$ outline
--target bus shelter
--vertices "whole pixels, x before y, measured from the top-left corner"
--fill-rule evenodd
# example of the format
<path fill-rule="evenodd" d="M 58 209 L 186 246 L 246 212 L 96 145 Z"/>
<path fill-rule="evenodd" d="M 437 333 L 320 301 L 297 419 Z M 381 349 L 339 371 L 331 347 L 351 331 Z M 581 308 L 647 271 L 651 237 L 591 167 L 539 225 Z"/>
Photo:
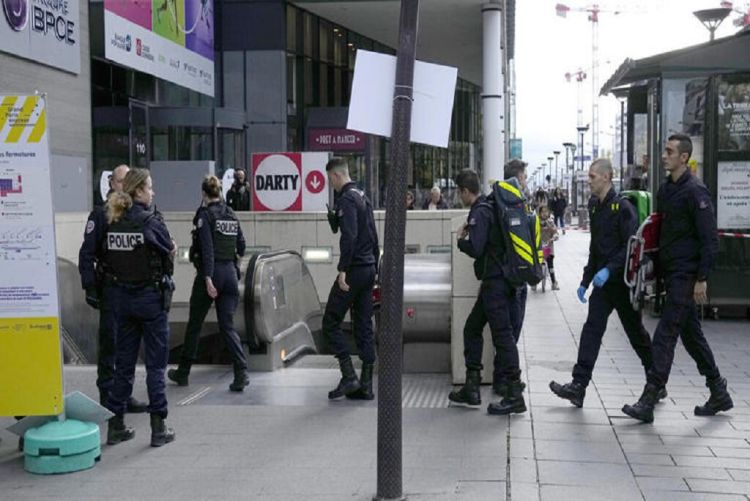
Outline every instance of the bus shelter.
<path fill-rule="evenodd" d="M 733 36 L 637 60 L 626 59 L 601 89 L 602 96 L 611 93 L 622 100 L 627 115 L 621 142 L 631 184 L 639 185 L 655 195 L 667 172 L 661 167 L 661 153 L 668 137 L 676 132 L 691 136 L 694 148 L 690 166 L 692 172 L 706 184 L 713 198 L 719 232 L 719 253 L 714 271 L 709 278 L 710 305 L 714 314 L 718 314 L 718 308 L 727 305 L 750 307 L 750 56 L 750 29 L 746 28 Z"/>

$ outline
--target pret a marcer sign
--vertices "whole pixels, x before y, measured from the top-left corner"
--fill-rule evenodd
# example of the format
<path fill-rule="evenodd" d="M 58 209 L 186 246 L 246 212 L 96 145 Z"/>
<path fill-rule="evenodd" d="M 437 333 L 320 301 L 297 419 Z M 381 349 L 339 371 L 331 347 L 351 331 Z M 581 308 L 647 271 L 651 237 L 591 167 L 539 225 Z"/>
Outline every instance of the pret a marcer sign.
<path fill-rule="evenodd" d="M 252 155 L 252 179 L 253 211 L 324 211 L 329 200 L 329 193 L 325 165 L 330 157 L 329 153 L 311 152 L 294 153 L 286 152 L 282 153 L 258 153 Z"/>

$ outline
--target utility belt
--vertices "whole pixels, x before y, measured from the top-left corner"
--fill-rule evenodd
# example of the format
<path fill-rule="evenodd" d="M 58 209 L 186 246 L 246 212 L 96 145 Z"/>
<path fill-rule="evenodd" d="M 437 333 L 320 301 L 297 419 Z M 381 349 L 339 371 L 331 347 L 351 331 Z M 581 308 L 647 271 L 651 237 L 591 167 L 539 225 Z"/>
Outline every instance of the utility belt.
<path fill-rule="evenodd" d="M 120 280 L 114 275 L 106 272 L 104 284 L 108 286 L 116 286 L 128 291 L 132 291 L 141 290 L 145 288 L 151 288 L 160 292 L 162 297 L 162 306 L 166 313 L 170 311 L 175 285 L 173 278 L 169 275 L 162 275 L 159 280 L 152 280 L 137 282 L 128 282 Z"/>

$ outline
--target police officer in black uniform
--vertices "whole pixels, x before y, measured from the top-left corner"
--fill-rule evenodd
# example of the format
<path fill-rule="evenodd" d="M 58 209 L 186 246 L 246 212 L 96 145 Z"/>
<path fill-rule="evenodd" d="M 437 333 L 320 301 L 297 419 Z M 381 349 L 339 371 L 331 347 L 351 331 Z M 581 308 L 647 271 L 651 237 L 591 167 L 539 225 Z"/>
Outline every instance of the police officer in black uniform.
<path fill-rule="evenodd" d="M 104 206 L 95 206 L 88 217 L 83 242 L 79 251 L 79 270 L 87 304 L 99 311 L 99 320 L 97 354 L 97 383 L 101 404 L 105 405 L 114 380 L 116 326 L 109 303 L 104 297 L 104 276 L 106 245 L 105 239 L 108 225 Z M 122 183 L 129 169 L 128 165 L 119 165 L 113 171 L 109 180 L 110 189 L 107 196 L 113 192 L 122 192 Z M 126 410 L 131 413 L 145 412 L 147 405 L 130 396 Z"/>
<path fill-rule="evenodd" d="M 148 169 L 134 168 L 126 174 L 123 184 L 123 193 L 112 193 L 107 204 L 108 228 L 106 236 L 106 277 L 107 297 L 111 302 L 117 325 L 117 335 L 114 385 L 108 399 L 108 407 L 115 415 L 109 422 L 107 443 L 111 445 L 133 438 L 136 432 L 124 424 L 123 416 L 132 393 L 135 368 L 142 338 L 145 345 L 146 378 L 149 400 L 148 410 L 151 420 L 151 446 L 158 447 L 174 440 L 174 431 L 166 426 L 164 421 L 168 414 L 164 375 L 169 353 L 169 331 L 167 315 L 174 286 L 171 277 L 176 247 L 160 214 L 151 206 L 154 194 Z"/>
<path fill-rule="evenodd" d="M 327 336 L 340 366 L 342 377 L 337 387 L 328 393 L 329 400 L 343 397 L 371 400 L 375 397 L 372 388 L 372 377 L 376 356 L 372 320 L 373 308 L 372 291 L 376 276 L 379 256 L 379 246 L 371 203 L 362 191 L 351 181 L 346 160 L 334 157 L 326 165 L 328 179 L 335 191 L 334 208 L 329 214 L 329 222 L 334 232 L 340 229 L 340 259 L 337 267 L 338 275 L 330 291 L 322 323 L 323 335 Z M 352 326 L 362 365 L 361 378 L 357 378 L 351 359 L 347 342 L 340 326 L 346 312 L 351 308 Z"/>
<path fill-rule="evenodd" d="M 657 208 L 662 217 L 657 271 L 666 289 L 665 305 L 653 338 L 653 366 L 647 375 L 647 383 L 639 400 L 633 405 L 625 405 L 622 410 L 627 415 L 645 422 L 653 422 L 653 412 L 659 390 L 667 384 L 672 365 L 677 338 L 680 337 L 687 351 L 696 363 L 699 373 L 705 377 L 710 396 L 706 404 L 694 408 L 694 415 L 707 416 L 732 409 L 733 402 L 727 390 L 727 380 L 721 376 L 710 347 L 703 333 L 696 305 L 707 302 L 707 279 L 718 252 L 716 221 L 710 195 L 704 184 L 690 173 L 687 163 L 692 153 L 692 143 L 688 135 L 674 134 L 668 138 L 662 160 L 669 175 L 660 187 L 657 196 Z"/>
<path fill-rule="evenodd" d="M 234 380 L 229 387 L 231 391 L 241 392 L 248 384 L 247 363 L 240 338 L 233 326 L 233 317 L 239 302 L 237 258 L 245 253 L 246 243 L 238 220 L 233 210 L 223 202 L 220 180 L 214 176 L 206 176 L 202 183 L 203 204 L 199 207 L 193 220 L 193 240 L 190 252 L 190 259 L 197 268 L 190 299 L 190 311 L 181 358 L 178 368 L 167 371 L 168 378 L 181 386 L 187 386 L 191 367 L 197 357 L 198 343 L 202 325 L 212 303 L 216 300 L 216 311 L 220 331 L 232 356 L 234 371 Z"/>
<path fill-rule="evenodd" d="M 474 266 L 475 276 L 482 281 L 478 298 L 467 319 L 464 330 L 464 354 L 467 371 L 465 385 L 449 394 L 449 400 L 454 403 L 471 406 L 481 405 L 479 390 L 481 380 L 483 340 L 482 333 L 485 325 L 489 323 L 496 354 L 498 372 L 503 382 L 502 401 L 488 405 L 488 413 L 501 415 L 526 412 L 524 399 L 514 327 L 521 328 L 512 321 L 517 314 L 519 297 L 517 288 L 513 287 L 504 277 L 499 260 L 495 254 L 502 251 L 502 237 L 493 207 L 480 193 L 478 176 L 473 170 L 465 169 L 457 177 L 456 182 L 462 202 L 471 206 L 467 222 L 458 233 L 458 249 L 475 259 Z M 517 176 L 509 180 L 520 190 L 524 164 Z"/>
<path fill-rule="evenodd" d="M 624 271 L 628 239 L 637 231 L 638 221 L 634 206 L 627 200 L 617 195 L 612 184 L 613 166 L 608 159 L 600 158 L 591 163 L 588 176 L 592 196 L 589 202 L 591 236 L 588 261 L 584 269 L 582 280 L 577 292 L 580 303 L 586 303 L 585 292 L 593 281 L 594 288 L 589 299 L 588 316 L 581 333 L 577 362 L 573 370 L 573 381 L 562 385 L 552 380 L 549 385 L 553 393 L 581 408 L 587 387 L 590 382 L 610 314 L 616 310 L 630 343 L 646 371 L 652 367 L 651 340 L 642 322 L 641 313 L 634 310 L 631 304 L 629 291 L 624 282 Z M 666 391 L 662 391 L 660 398 L 666 398 Z"/>

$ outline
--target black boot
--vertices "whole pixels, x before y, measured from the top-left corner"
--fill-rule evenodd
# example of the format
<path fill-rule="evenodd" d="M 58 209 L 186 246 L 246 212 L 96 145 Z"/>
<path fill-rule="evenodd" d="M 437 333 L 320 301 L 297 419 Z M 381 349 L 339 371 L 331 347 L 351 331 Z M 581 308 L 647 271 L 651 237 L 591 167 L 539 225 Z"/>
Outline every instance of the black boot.
<path fill-rule="evenodd" d="M 152 430 L 151 439 L 151 447 L 159 447 L 171 442 L 175 439 L 175 434 L 174 430 L 166 426 L 163 418 L 156 414 L 150 414 L 151 432 Z"/>
<path fill-rule="evenodd" d="M 125 426 L 123 415 L 115 415 L 114 417 L 110 418 L 108 423 L 107 440 L 107 445 L 114 445 L 134 438 L 135 434 L 135 429 Z"/>
<path fill-rule="evenodd" d="M 707 380 L 706 384 L 710 391 L 710 396 L 708 400 L 704 405 L 695 407 L 694 412 L 695 416 L 714 416 L 717 412 L 730 410 L 733 406 L 733 402 L 727 390 L 727 382 L 725 378 L 719 377 Z"/>
<path fill-rule="evenodd" d="M 496 379 L 493 383 L 493 391 L 497 396 L 502 397 L 506 394 L 507 390 L 507 384 L 504 379 Z M 520 382 L 522 391 L 526 389 L 526 384 L 522 381 Z"/>
<path fill-rule="evenodd" d="M 191 367 L 192 365 L 181 362 L 177 369 L 169 369 L 167 372 L 167 378 L 174 382 L 179 386 L 188 386 L 188 379 Z"/>
<path fill-rule="evenodd" d="M 622 412 L 629 416 L 644 422 L 649 423 L 653 422 L 654 418 L 653 411 L 658 398 L 659 388 L 655 385 L 651 383 L 647 383 L 639 400 L 633 405 L 626 405 L 622 408 Z"/>
<path fill-rule="evenodd" d="M 142 413 L 146 412 L 148 405 L 147 403 L 138 400 L 131 396 L 127 404 L 127 413 Z"/>
<path fill-rule="evenodd" d="M 352 399 L 369 400 L 373 400 L 375 396 L 372 389 L 372 381 L 374 364 L 369 364 L 363 363 L 360 378 L 360 382 L 361 388 L 356 392 L 351 394 L 347 394 L 346 397 Z"/>
<path fill-rule="evenodd" d="M 229 386 L 230 391 L 236 392 L 240 392 L 244 391 L 244 388 L 249 385 L 249 381 L 245 367 L 234 366 L 234 378 L 233 382 Z"/>
<path fill-rule="evenodd" d="M 490 403 L 487 410 L 488 414 L 499 415 L 505 415 L 515 413 L 523 413 L 527 410 L 522 392 L 521 383 L 520 379 L 513 379 L 508 381 L 506 394 L 505 395 L 500 402 Z"/>
<path fill-rule="evenodd" d="M 552 380 L 549 385 L 552 392 L 559 397 L 567 400 L 577 407 L 581 408 L 585 397 L 586 389 L 581 383 L 574 381 L 562 385 Z"/>
<path fill-rule="evenodd" d="M 328 399 L 335 399 L 340 398 L 346 395 L 352 394 L 360 390 L 361 386 L 360 382 L 356 375 L 351 358 L 347 356 L 344 358 L 339 358 L 339 363 L 342 376 L 340 381 L 337 387 L 328 393 Z"/>
<path fill-rule="evenodd" d="M 448 397 L 450 402 L 459 405 L 472 406 L 472 407 L 481 405 L 480 389 L 481 379 L 481 374 L 479 370 L 475 369 L 467 369 L 466 374 L 466 379 L 465 383 L 460 389 L 452 391 Z"/>

